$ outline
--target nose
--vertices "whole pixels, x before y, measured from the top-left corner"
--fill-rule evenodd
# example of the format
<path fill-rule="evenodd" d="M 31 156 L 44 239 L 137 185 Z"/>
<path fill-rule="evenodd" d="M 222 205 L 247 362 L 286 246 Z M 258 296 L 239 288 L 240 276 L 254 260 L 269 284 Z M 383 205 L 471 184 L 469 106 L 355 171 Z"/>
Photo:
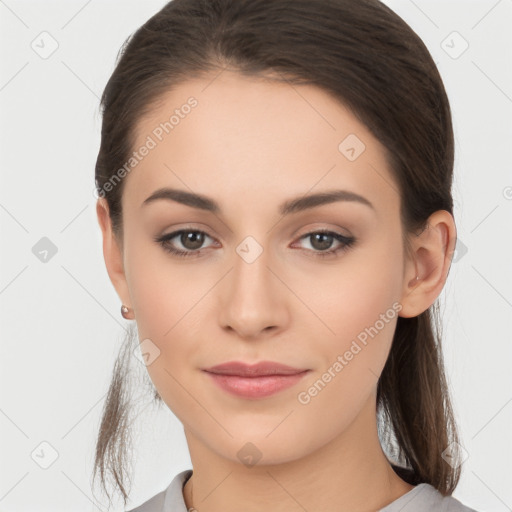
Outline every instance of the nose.
<path fill-rule="evenodd" d="M 231 330 L 237 333 L 239 337 L 252 340 L 266 336 L 270 333 L 276 334 L 287 327 L 289 320 L 289 314 L 288 301 L 291 293 L 283 283 L 284 279 L 279 274 L 279 268 L 273 268 L 265 250 L 256 259 L 250 263 L 236 253 L 234 260 L 234 264 L 221 289 L 218 304 L 219 309 L 218 316 L 221 327 L 226 330 Z"/>

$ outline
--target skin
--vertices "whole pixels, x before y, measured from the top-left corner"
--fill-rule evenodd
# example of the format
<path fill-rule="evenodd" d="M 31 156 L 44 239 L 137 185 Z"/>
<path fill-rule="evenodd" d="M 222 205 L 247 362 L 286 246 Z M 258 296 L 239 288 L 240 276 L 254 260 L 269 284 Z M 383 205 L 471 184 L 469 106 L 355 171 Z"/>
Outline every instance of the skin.
<path fill-rule="evenodd" d="M 107 272 L 123 304 L 131 307 L 141 340 L 149 338 L 161 353 L 146 369 L 163 400 L 183 424 L 194 472 L 184 488 L 185 502 L 200 512 L 262 511 L 368 511 L 380 509 L 414 488 L 395 475 L 378 440 L 375 408 L 377 383 L 389 353 L 398 315 L 411 318 L 426 310 L 440 294 L 448 274 L 456 236 L 454 220 L 448 211 L 437 211 L 430 217 L 428 227 L 419 235 L 408 233 L 412 251 L 404 250 L 398 187 L 386 160 L 386 150 L 345 107 L 318 87 L 271 82 L 228 71 L 184 82 L 164 96 L 157 107 L 137 125 L 137 146 L 192 95 L 199 103 L 127 176 L 122 200 L 124 228 L 122 245 L 113 235 L 106 200 L 99 198 L 97 208 Z M 251 400 L 233 396 L 218 388 L 201 369 L 234 359 L 251 363 L 267 359 L 312 371 L 296 385 L 264 399 Z M 396 302 L 402 308 L 308 404 L 300 404 L 296 395 L 312 386 L 367 326 L 371 326 Z M 277 210 L 283 201 L 319 191 L 342 188 L 363 195 L 375 208 L 352 201 L 342 201 L 283 216 Z M 153 238 L 184 228 L 207 233 L 199 257 L 181 258 L 166 252 Z M 147 197 L 164 185 L 201 194 L 217 200 L 223 211 L 216 214 L 162 199 L 141 207 Z M 333 237 L 322 245 L 306 235 L 320 228 L 357 238 L 353 246 L 323 259 L 318 253 L 342 245 Z M 341 141 L 352 132 L 367 146 L 357 159 L 351 162 L 337 149 Z M 245 237 L 252 236 L 264 251 L 249 265 L 235 250 Z M 250 441 L 262 455 L 256 465 L 246 466 L 236 455 Z M 194 251 L 194 244 L 183 245 L 178 235 L 172 242 L 177 249 Z"/>

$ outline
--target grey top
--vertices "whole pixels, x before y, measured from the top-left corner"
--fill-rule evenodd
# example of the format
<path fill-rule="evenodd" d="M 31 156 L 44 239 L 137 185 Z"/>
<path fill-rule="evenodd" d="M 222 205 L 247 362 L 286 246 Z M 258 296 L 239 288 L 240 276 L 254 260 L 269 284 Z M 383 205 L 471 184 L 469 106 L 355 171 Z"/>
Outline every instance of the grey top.
<path fill-rule="evenodd" d="M 473 509 L 466 506 L 456 499 L 450 496 L 444 497 L 431 484 L 423 483 L 416 486 L 411 490 L 377 512 L 429 512 L 433 511 L 440 512 L 478 512 Z M 157 494 L 139 506 L 126 512 L 187 512 L 186 506 L 183 496 L 183 486 L 192 474 L 192 470 L 190 469 L 177 474 L 166 489 Z"/>

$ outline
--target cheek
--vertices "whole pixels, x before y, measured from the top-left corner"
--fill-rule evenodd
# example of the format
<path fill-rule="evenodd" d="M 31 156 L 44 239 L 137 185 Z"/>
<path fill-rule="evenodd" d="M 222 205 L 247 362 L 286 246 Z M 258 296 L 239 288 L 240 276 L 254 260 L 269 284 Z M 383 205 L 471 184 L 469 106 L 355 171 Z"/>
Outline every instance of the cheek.
<path fill-rule="evenodd" d="M 131 298 L 136 315 L 136 319 L 140 334 L 147 338 L 154 338 L 162 341 L 168 339 L 173 335 L 175 328 L 191 308 L 193 304 L 200 299 L 201 291 L 192 283 L 188 281 L 185 273 L 177 265 L 173 266 L 164 250 L 158 247 L 158 243 L 146 240 L 147 235 L 135 232 L 126 235 L 126 244 L 125 261 L 127 272 L 127 279 Z"/>
<path fill-rule="evenodd" d="M 164 402 L 183 423 L 190 421 L 192 400 L 190 393 L 197 396 L 197 391 L 190 383 L 190 372 L 198 353 L 198 345 L 205 335 L 199 331 L 200 322 L 194 321 L 199 315 L 204 314 L 200 300 L 204 292 L 183 282 L 184 278 L 175 278 L 165 277 L 165 268 L 142 264 L 138 272 L 134 273 L 134 278 L 131 283 L 131 291 L 136 312 L 136 324 L 143 353 L 145 342 L 156 355 L 146 368 L 149 376 Z"/>
<path fill-rule="evenodd" d="M 349 427 L 351 423 L 360 413 L 376 391 L 376 387 L 390 350 L 400 307 L 398 303 L 391 304 L 387 293 L 362 294 L 341 300 L 343 305 L 337 317 L 330 321 L 336 332 L 336 337 L 317 337 L 318 343 L 315 348 L 322 357 L 322 363 L 311 376 L 298 390 L 296 398 L 298 410 L 297 420 L 306 422 L 310 425 L 316 423 L 315 418 L 322 418 L 322 436 L 324 441 L 332 438 Z"/>
<path fill-rule="evenodd" d="M 312 321 L 311 325 L 317 330 L 324 342 L 325 352 L 330 353 L 329 347 L 333 347 L 337 350 L 348 349 L 351 341 L 359 336 L 364 339 L 365 330 L 377 324 L 378 330 L 383 332 L 380 338 L 391 339 L 393 331 L 390 320 L 396 321 L 396 310 L 400 308 L 398 301 L 401 296 L 403 267 L 402 254 L 396 241 L 400 239 L 398 233 L 394 236 L 374 237 L 371 241 L 365 242 L 365 247 L 357 251 L 347 252 L 337 265 L 316 265 L 313 280 L 310 273 L 302 273 L 300 279 L 294 281 L 294 290 L 305 302 L 312 313 L 307 313 Z M 382 315 L 386 316 L 383 324 Z"/>

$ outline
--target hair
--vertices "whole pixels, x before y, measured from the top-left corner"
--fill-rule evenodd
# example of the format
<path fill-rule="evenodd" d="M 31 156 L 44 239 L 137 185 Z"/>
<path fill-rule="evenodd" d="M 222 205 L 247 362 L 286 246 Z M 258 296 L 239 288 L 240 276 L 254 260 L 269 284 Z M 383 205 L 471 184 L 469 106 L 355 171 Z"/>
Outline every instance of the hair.
<path fill-rule="evenodd" d="M 101 97 L 102 123 L 100 147 L 95 168 L 96 190 L 107 201 L 114 234 L 122 244 L 122 215 L 121 202 L 124 180 L 114 187 L 104 187 L 120 167 L 129 160 L 135 144 L 137 123 L 158 105 L 158 100 L 179 83 L 229 68 L 246 76 L 293 84 L 313 84 L 332 95 L 355 115 L 384 146 L 387 159 L 400 193 L 400 215 L 404 233 L 409 234 L 426 227 L 430 215 L 437 210 L 446 210 L 453 215 L 452 180 L 454 157 L 454 141 L 450 106 L 440 74 L 425 44 L 404 20 L 378 0 L 172 0 L 127 38 L 118 55 L 116 65 Z M 382 446 L 393 455 L 392 467 L 399 476 L 410 484 L 429 483 L 445 495 L 452 494 L 460 477 L 460 456 L 457 429 L 444 370 L 438 305 L 437 300 L 429 309 L 413 318 L 398 317 L 390 352 L 377 385 L 377 415 Z M 126 388 L 131 351 L 127 348 L 133 340 L 129 335 L 118 356 L 105 403 L 96 446 L 94 478 L 99 470 L 104 491 L 108 472 L 126 503 L 128 495 L 125 487 L 130 405 Z M 154 388 L 153 399 L 161 405 L 162 399 Z M 450 463 L 444 459 L 444 451 L 450 452 Z"/>

